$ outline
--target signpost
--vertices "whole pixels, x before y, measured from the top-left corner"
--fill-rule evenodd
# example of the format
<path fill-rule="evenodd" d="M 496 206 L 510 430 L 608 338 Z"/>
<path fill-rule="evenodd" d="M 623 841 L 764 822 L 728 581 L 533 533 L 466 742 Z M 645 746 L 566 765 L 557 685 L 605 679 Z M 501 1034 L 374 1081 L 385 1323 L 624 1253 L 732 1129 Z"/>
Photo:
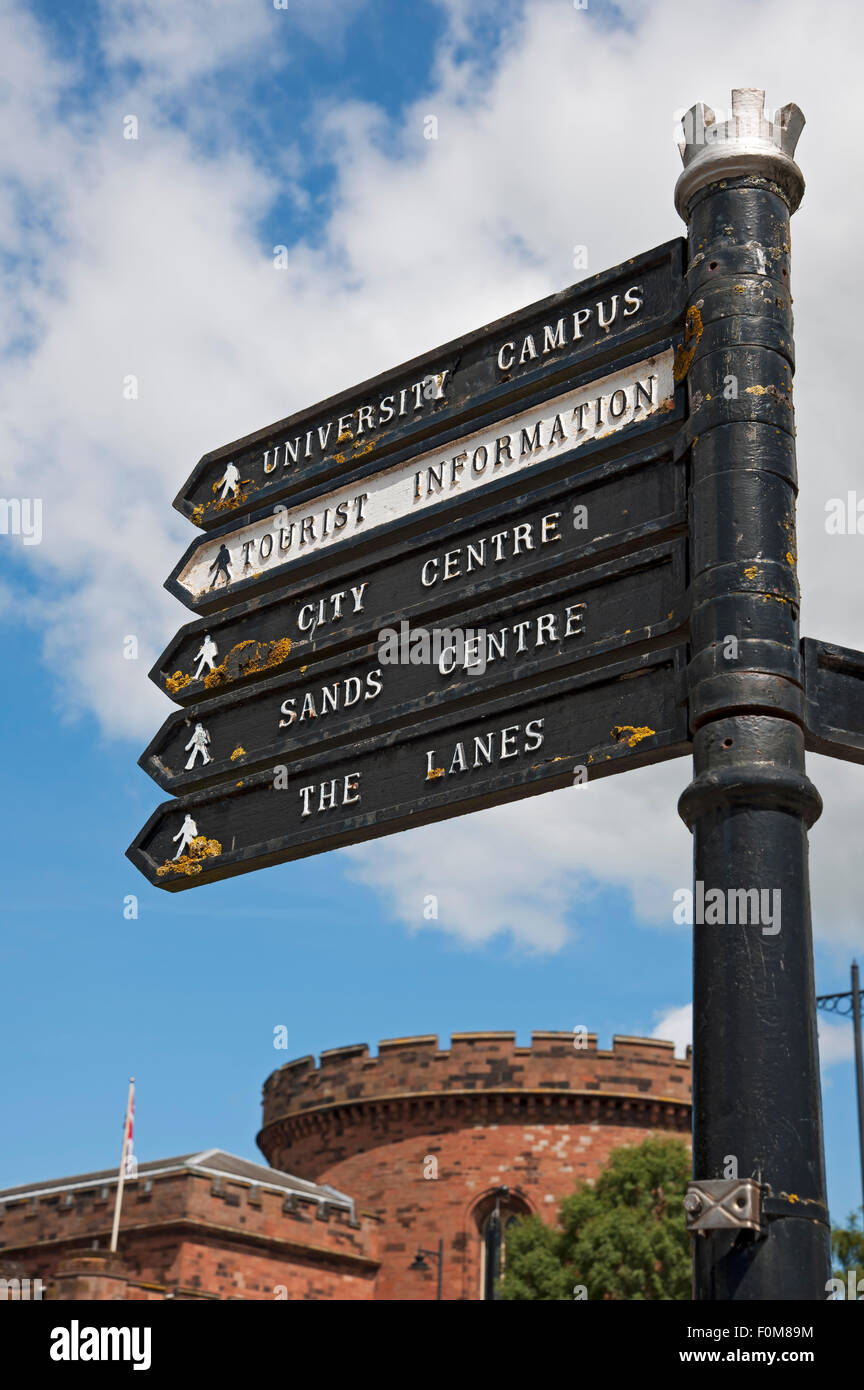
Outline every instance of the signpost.
<path fill-rule="evenodd" d="M 686 534 L 686 475 L 668 443 L 606 460 L 572 479 L 531 490 L 462 522 L 434 527 L 415 545 L 386 546 L 371 563 L 334 567 L 323 579 L 299 581 L 268 595 L 244 602 L 181 629 L 154 667 L 150 677 L 179 703 L 189 703 L 358 644 L 403 621 L 416 625 L 445 620 L 466 607 L 668 538 Z"/>
<path fill-rule="evenodd" d="M 733 91 L 732 117 L 722 124 L 702 105 L 687 113 L 676 202 L 689 236 L 656 249 L 202 458 L 174 504 L 205 532 L 187 550 L 165 585 L 197 614 L 160 657 L 150 676 L 180 705 L 145 751 L 140 764 L 176 798 L 158 807 L 127 853 L 153 885 L 176 891 L 678 756 L 693 748 L 695 773 L 678 806 L 694 837 L 695 901 L 716 915 L 694 921 L 694 1177 L 684 1203 L 694 1240 L 694 1297 L 707 1300 L 824 1299 L 829 1275 L 806 838 L 822 804 L 804 769 L 805 748 L 864 762 L 863 654 L 799 638 L 795 527 L 796 462 L 791 390 L 793 348 L 788 225 L 804 189 L 793 151 L 804 119 L 794 105 L 767 119 L 761 91 Z M 751 916 L 717 915 L 717 901 L 756 903 Z"/>
<path fill-rule="evenodd" d="M 690 747 L 682 689 L 687 613 L 685 465 L 676 446 L 687 394 L 674 375 L 682 340 L 682 243 L 672 242 L 201 460 L 176 504 L 207 531 L 191 544 L 165 585 L 202 617 L 181 630 L 150 674 L 183 708 L 167 719 L 140 763 L 176 799 L 157 810 L 128 853 L 153 883 L 173 891 L 684 753 Z"/>
<path fill-rule="evenodd" d="M 477 703 L 508 687 L 514 688 L 617 658 L 624 648 L 654 646 L 685 626 L 685 543 L 677 540 L 497 600 L 471 607 L 470 625 L 428 629 L 406 623 L 382 628 L 383 638 L 336 657 L 181 710 L 168 719 L 139 762 L 166 791 L 178 793 L 300 755 L 324 741 L 329 748 L 468 702 Z"/>
<path fill-rule="evenodd" d="M 130 858 L 152 883 L 174 891 L 544 792 L 583 783 L 623 770 L 683 754 L 690 746 L 685 712 L 680 697 L 683 650 L 672 648 L 490 701 L 480 709 L 419 720 L 396 732 L 319 752 L 293 762 L 286 761 L 229 786 L 221 785 L 159 806 L 129 850 Z"/>
<path fill-rule="evenodd" d="M 582 371 L 600 368 L 659 341 L 680 319 L 684 242 L 678 238 L 545 299 L 203 457 L 174 502 L 177 508 L 206 531 L 297 493 L 319 491 L 334 478 L 341 485 L 389 463 L 422 453 L 431 437 L 441 442 L 463 432 L 465 423 L 479 415 L 504 415 L 506 405 L 558 384 L 567 388 Z"/>
<path fill-rule="evenodd" d="M 335 561 L 361 563 L 384 544 L 424 536 L 431 526 L 451 516 L 465 517 L 491 503 L 519 493 L 535 477 L 539 486 L 554 476 L 571 478 L 581 467 L 589 467 L 617 435 L 631 439 L 653 429 L 656 421 L 670 428 L 676 414 L 672 344 L 650 356 L 641 356 L 616 371 L 586 375 L 570 388 L 520 406 L 514 413 L 473 419 L 470 431 L 422 452 L 324 491 L 256 512 L 236 526 L 193 542 L 170 576 L 166 587 L 191 607 L 207 612 L 224 606 L 228 602 L 284 584 L 286 577 L 320 573 Z"/>
<path fill-rule="evenodd" d="M 806 834 L 822 807 L 804 767 L 806 716 L 798 635 L 795 521 L 796 472 L 791 383 L 794 362 L 789 257 L 789 219 L 803 193 L 803 179 L 793 157 L 804 116 L 793 105 L 766 119 L 761 90 L 733 91 L 732 116 L 722 124 L 701 104 L 685 117 L 684 168 L 676 188 L 676 206 L 688 225 L 689 404 L 691 617 L 688 680 L 695 774 L 678 807 L 693 834 L 695 882 L 718 894 L 756 890 L 782 905 L 780 931 L 694 922 L 694 1177 L 687 1203 L 694 1244 L 695 1295 L 707 1300 L 824 1299 L 831 1271 L 822 1138 Z"/>

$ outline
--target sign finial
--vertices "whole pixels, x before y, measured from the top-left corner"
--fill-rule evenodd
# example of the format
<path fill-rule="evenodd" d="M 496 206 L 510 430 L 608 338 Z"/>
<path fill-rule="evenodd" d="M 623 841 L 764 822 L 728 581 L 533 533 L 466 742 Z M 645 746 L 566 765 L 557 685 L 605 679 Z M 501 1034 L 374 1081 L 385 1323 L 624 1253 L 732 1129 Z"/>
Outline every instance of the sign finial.
<path fill-rule="evenodd" d="M 726 120 L 718 120 L 713 109 L 701 102 L 692 106 L 682 119 L 683 133 L 679 143 L 684 169 L 676 184 L 675 203 L 679 213 L 686 221 L 688 206 L 696 193 L 705 186 L 725 179 L 751 175 L 767 178 L 779 186 L 794 212 L 804 192 L 804 178 L 793 157 L 805 119 L 799 107 L 792 102 L 774 113 L 773 120 L 764 108 L 764 90 L 753 88 L 733 89 L 731 112 Z"/>

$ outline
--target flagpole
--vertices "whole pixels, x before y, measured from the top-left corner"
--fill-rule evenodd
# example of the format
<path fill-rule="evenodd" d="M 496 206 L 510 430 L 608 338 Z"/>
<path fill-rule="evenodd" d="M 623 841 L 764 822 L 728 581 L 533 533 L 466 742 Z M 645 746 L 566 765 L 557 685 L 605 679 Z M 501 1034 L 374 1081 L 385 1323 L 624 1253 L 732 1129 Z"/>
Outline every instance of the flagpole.
<path fill-rule="evenodd" d="M 123 1133 L 123 1142 L 115 1203 L 112 1234 L 110 1248 L 110 1253 L 116 1253 L 118 1240 L 120 1215 L 125 1178 L 126 1162 L 129 1140 L 130 1119 L 134 1097 L 134 1077 L 130 1079 Z"/>

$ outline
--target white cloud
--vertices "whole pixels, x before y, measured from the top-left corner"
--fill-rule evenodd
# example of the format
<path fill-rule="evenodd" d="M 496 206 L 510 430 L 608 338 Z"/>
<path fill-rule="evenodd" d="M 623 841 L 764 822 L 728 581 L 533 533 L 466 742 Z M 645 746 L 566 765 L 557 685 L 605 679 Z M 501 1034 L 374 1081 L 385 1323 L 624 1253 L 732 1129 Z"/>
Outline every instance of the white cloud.
<path fill-rule="evenodd" d="M 240 4 L 171 5 L 149 3 L 107 11 L 101 35 L 115 86 L 94 111 L 71 118 L 59 107 L 69 70 L 47 51 L 27 11 L 8 5 L 0 18 L 2 150 L 0 176 L 12 190 L 0 203 L 0 247 L 13 255 L 0 282 L 5 358 L 0 387 L 0 442 L 5 492 L 44 496 L 46 540 L 23 554 L 38 592 L 24 615 L 44 627 L 46 669 L 65 711 L 94 710 L 107 734 L 149 738 L 168 708 L 146 679 L 147 666 L 187 615 L 160 587 L 191 533 L 169 504 L 199 454 L 570 282 L 573 245 L 587 245 L 591 274 L 681 232 L 671 196 L 680 165 L 673 138 L 673 112 L 701 99 L 723 107 L 732 85 L 765 84 L 770 107 L 796 99 L 809 119 L 798 152 L 810 187 L 792 225 L 798 354 L 801 573 L 806 633 L 864 647 L 859 601 L 864 539 L 826 537 L 824 501 L 858 486 L 856 280 L 864 186 L 848 175 L 859 161 L 860 137 L 848 94 L 858 89 L 857 53 L 864 21 L 852 2 L 834 4 L 831 24 L 807 0 L 741 0 L 696 11 L 684 0 L 622 5 L 629 27 L 611 31 L 600 13 L 549 0 L 503 10 L 513 21 L 491 59 L 477 36 L 490 10 L 447 0 L 451 24 L 429 82 L 399 123 L 330 91 L 314 108 L 315 158 L 328 149 L 336 167 L 331 216 L 319 243 L 293 247 L 287 272 L 275 272 L 255 228 L 282 189 L 240 144 L 233 127 L 245 71 L 278 63 L 271 33 L 289 14 Z M 689 839 L 674 804 L 689 774 L 683 761 L 365 846 L 352 854 L 354 871 L 379 888 L 398 918 L 420 928 L 423 893 L 439 891 L 441 914 L 435 926 L 476 942 L 507 929 L 522 943 L 553 951 L 564 940 L 567 918 L 605 885 L 628 893 L 640 921 L 669 926 L 671 891 L 689 881 Z M 816 930 L 841 952 L 863 937 L 855 896 L 860 769 L 812 760 L 827 812 L 811 836 Z M 168 117 L 173 100 L 195 131 L 218 131 L 209 156 Z M 122 141 L 120 117 L 141 110 L 141 140 Z M 284 154 L 291 180 L 303 181 L 302 151 Z M 140 661 L 122 660 L 122 638 L 139 636 Z M 139 377 L 139 400 L 122 399 L 127 374 Z M 439 119 L 439 140 L 423 140 L 423 117 Z M 442 863 L 440 891 L 421 866 Z M 322 9 L 309 5 L 295 16 L 310 25 Z"/>
<path fill-rule="evenodd" d="M 165 0 L 138 0 L 134 6 L 103 4 L 100 34 L 105 57 L 115 69 L 128 64 L 148 81 L 157 80 L 167 87 L 175 89 L 228 63 L 259 60 L 278 20 L 264 5 L 251 6 L 240 0 L 185 0 L 182 5 L 165 4 Z"/>
<path fill-rule="evenodd" d="M 824 1070 L 838 1063 L 850 1061 L 854 1055 L 854 1042 L 851 1022 L 847 1020 L 845 1023 L 828 1021 L 820 1014 L 818 1018 L 818 1026 L 820 1065 Z"/>
<path fill-rule="evenodd" d="M 693 1008 L 692 1003 L 667 1009 L 659 1015 L 657 1024 L 650 1035 L 654 1038 L 674 1042 L 676 1055 L 682 1057 L 686 1055 L 686 1048 L 692 1045 L 693 1037 Z"/>
<path fill-rule="evenodd" d="M 348 21 L 361 9 L 366 0 L 282 0 L 250 5 L 247 0 L 185 0 L 179 5 L 167 0 L 138 0 L 134 7 L 103 1 L 100 37 L 106 58 L 113 67 L 126 71 L 125 64 L 138 71 L 136 81 L 175 97 L 192 83 L 218 72 L 224 81 L 248 80 L 250 71 L 260 73 L 284 63 L 280 41 L 286 33 L 293 41 L 302 34 L 331 48 L 338 43 Z"/>
<path fill-rule="evenodd" d="M 687 933 L 672 925 L 673 891 L 690 883 L 690 835 L 673 810 L 688 777 L 685 759 L 665 766 L 644 769 L 392 836 L 344 851 L 358 880 L 382 890 L 394 915 L 413 929 L 438 929 L 477 945 L 505 929 L 517 944 L 541 951 L 557 951 L 566 939 L 568 919 L 582 930 L 597 929 L 597 895 L 601 888 L 618 890 L 638 921 L 679 931 L 686 950 Z M 437 917 L 423 916 L 427 894 L 437 897 Z M 601 929 L 614 933 L 618 907 Z"/>

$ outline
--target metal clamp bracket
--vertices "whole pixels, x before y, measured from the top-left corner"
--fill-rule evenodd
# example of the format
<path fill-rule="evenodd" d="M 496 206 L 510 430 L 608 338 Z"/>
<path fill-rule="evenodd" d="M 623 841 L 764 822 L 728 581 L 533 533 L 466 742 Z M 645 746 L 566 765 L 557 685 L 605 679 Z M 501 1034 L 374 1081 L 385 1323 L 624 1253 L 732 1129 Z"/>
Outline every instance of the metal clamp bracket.
<path fill-rule="evenodd" d="M 696 1233 L 711 1230 L 761 1230 L 761 1186 L 755 1179 L 742 1179 L 696 1180 L 689 1182 L 684 1198 L 687 1230 Z"/>

